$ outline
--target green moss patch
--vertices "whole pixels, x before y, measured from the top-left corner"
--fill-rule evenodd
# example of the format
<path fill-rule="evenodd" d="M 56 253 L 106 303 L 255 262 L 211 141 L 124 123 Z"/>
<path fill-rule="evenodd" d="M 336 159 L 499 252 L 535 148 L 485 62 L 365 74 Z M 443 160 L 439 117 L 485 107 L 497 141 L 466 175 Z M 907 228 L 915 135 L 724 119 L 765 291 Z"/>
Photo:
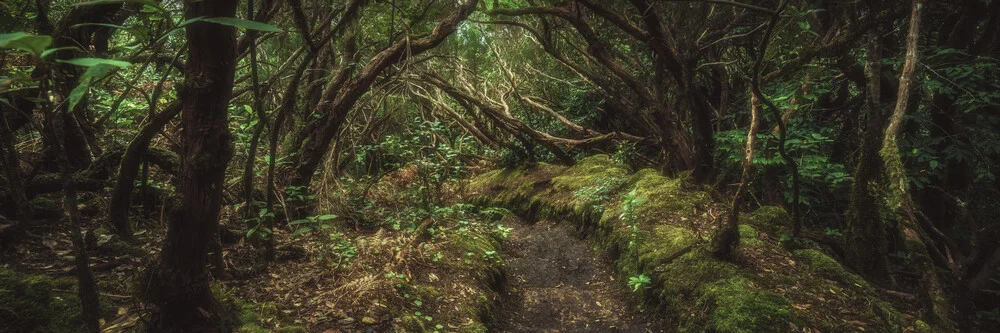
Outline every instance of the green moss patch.
<path fill-rule="evenodd" d="M 834 259 L 820 251 L 812 249 L 803 249 L 794 252 L 794 257 L 811 271 L 819 276 L 848 285 L 853 285 L 862 288 L 871 288 L 867 281 L 855 274 L 850 272 Z"/>
<path fill-rule="evenodd" d="M 666 177 L 647 168 L 630 175 L 624 167 L 617 165 L 604 155 L 595 155 L 570 168 L 541 165 L 537 167 L 488 172 L 474 179 L 470 187 L 473 203 L 505 207 L 528 220 L 549 219 L 567 220 L 576 224 L 613 257 L 623 278 L 643 274 L 652 279 L 652 288 L 645 293 L 649 301 L 662 307 L 681 332 L 785 332 L 804 327 L 827 331 L 899 331 L 902 315 L 890 304 L 881 300 L 864 280 L 845 269 L 835 260 L 817 250 L 800 250 L 791 254 L 776 240 L 788 232 L 789 216 L 781 207 L 764 207 L 740 216 L 741 253 L 735 263 L 717 260 L 706 248 L 716 222 L 717 204 L 708 192 L 698 189 L 683 178 Z M 626 195 L 642 199 L 626 204 Z"/>
<path fill-rule="evenodd" d="M 736 277 L 710 284 L 705 287 L 705 291 L 698 300 L 698 304 L 707 308 L 713 308 L 710 319 L 706 325 L 709 331 L 716 332 L 738 333 L 769 332 L 790 332 L 796 327 L 801 325 L 802 321 L 793 314 L 792 308 L 784 297 L 774 292 L 761 290 L 754 286 L 754 282 L 742 277 Z"/>

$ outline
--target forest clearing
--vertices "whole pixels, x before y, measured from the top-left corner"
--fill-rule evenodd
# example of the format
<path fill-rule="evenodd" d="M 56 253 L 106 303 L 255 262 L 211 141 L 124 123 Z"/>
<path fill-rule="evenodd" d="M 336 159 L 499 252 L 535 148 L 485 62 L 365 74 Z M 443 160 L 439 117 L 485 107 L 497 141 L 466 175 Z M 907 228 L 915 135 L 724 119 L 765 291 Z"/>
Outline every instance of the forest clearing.
<path fill-rule="evenodd" d="M 993 166 L 1000 165 L 1000 0 L 760 0 L 0 0 L 0 332 L 281 332 L 285 333 L 418 332 L 1000 332 L 1000 181 Z"/>

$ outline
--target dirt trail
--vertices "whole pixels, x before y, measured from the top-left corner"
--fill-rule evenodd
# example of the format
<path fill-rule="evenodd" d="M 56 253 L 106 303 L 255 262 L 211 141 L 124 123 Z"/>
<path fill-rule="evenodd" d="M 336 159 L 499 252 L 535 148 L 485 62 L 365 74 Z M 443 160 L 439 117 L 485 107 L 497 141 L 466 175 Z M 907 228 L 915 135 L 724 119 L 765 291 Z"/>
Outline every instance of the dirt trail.
<path fill-rule="evenodd" d="M 505 255 L 508 265 L 508 280 L 498 327 L 498 332 L 660 332 L 665 330 L 653 315 L 640 313 L 635 308 L 625 282 L 614 274 L 612 263 L 604 256 L 592 250 L 588 241 L 580 239 L 571 224 L 541 221 L 533 225 L 522 222 L 511 224 L 514 229 L 504 246 Z"/>

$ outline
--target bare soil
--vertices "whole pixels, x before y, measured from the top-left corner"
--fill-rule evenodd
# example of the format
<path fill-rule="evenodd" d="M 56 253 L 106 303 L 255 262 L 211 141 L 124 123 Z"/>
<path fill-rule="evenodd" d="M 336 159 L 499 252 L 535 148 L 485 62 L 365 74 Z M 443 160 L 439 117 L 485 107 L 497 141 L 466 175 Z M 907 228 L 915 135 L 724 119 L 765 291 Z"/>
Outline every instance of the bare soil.
<path fill-rule="evenodd" d="M 502 293 L 504 298 L 497 328 L 498 332 L 661 332 L 666 329 L 653 311 L 637 311 L 638 297 L 632 294 L 625 281 L 614 273 L 612 262 L 604 255 L 593 250 L 587 240 L 581 238 L 570 222 L 541 221 L 534 224 L 522 222 L 513 224 L 512 234 L 504 244 L 504 256 L 508 264 L 506 289 Z"/>

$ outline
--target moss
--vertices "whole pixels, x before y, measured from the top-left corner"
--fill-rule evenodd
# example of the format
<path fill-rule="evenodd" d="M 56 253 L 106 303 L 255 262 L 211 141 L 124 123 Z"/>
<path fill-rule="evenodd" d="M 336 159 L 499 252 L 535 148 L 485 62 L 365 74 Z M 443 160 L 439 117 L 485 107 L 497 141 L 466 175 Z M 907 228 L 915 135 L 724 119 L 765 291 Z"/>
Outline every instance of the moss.
<path fill-rule="evenodd" d="M 639 258 L 636 266 L 630 268 L 627 264 L 623 270 L 627 274 L 631 275 L 641 273 L 645 271 L 653 269 L 667 263 L 676 258 L 679 254 L 697 241 L 695 233 L 688 229 L 665 224 L 654 226 L 648 233 L 642 235 L 642 239 L 633 251 L 632 256 Z M 622 260 L 630 259 L 627 257 Z"/>
<path fill-rule="evenodd" d="M 682 216 L 689 215 L 694 212 L 697 207 L 712 202 L 710 197 L 706 192 L 684 190 L 685 178 L 671 178 L 660 175 L 657 171 L 650 169 L 642 169 L 628 179 L 636 191 L 636 196 L 648 200 L 639 208 L 638 213 L 646 218 L 653 219 L 678 214 Z"/>
<path fill-rule="evenodd" d="M 50 313 L 53 300 L 51 280 L 44 277 L 21 274 L 0 266 L 0 321 L 8 328 L 13 328 L 13 331 L 30 332 L 46 325 L 50 319 Z"/>
<path fill-rule="evenodd" d="M 794 257 L 813 273 L 819 276 L 851 286 L 856 286 L 863 289 L 872 289 L 867 281 L 855 274 L 850 272 L 838 262 L 824 253 L 820 251 L 812 249 L 804 249 L 794 251 Z"/>
<path fill-rule="evenodd" d="M 223 287 L 219 284 L 212 284 L 212 291 L 216 298 L 232 312 L 235 314 L 236 326 L 235 332 L 242 333 L 259 333 L 270 332 L 273 331 L 262 326 L 264 318 L 279 320 L 280 312 L 276 303 L 253 303 L 242 300 L 238 298 L 231 292 Z"/>
<path fill-rule="evenodd" d="M 440 291 L 435 288 L 436 287 L 424 285 L 416 284 L 412 285 L 413 295 L 418 299 L 425 299 L 429 300 L 438 298 L 442 296 Z"/>
<path fill-rule="evenodd" d="M 739 230 L 741 241 L 743 244 L 751 246 L 758 246 L 763 244 L 763 241 L 761 240 L 757 231 L 754 227 L 746 224 L 739 224 Z"/>
<path fill-rule="evenodd" d="M 751 213 L 747 214 L 741 214 L 740 219 L 740 223 L 750 225 L 759 231 L 773 236 L 777 236 L 789 233 L 788 229 L 791 219 L 788 213 L 782 208 L 775 206 L 764 206 Z"/>
<path fill-rule="evenodd" d="M 481 323 L 473 323 L 469 324 L 462 325 L 457 332 L 468 333 L 484 333 L 489 332 L 487 327 Z"/>
<path fill-rule="evenodd" d="M 921 320 L 917 320 L 914 325 L 914 332 L 919 333 L 929 333 L 933 332 L 932 328 L 925 322 Z"/>
<path fill-rule="evenodd" d="M 400 318 L 400 326 L 407 332 L 425 332 L 425 326 L 424 321 L 420 318 L 414 315 L 407 315 Z"/>
<path fill-rule="evenodd" d="M 791 331 L 791 324 L 802 325 L 802 320 L 794 316 L 792 308 L 784 297 L 774 292 L 757 289 L 750 280 L 742 277 L 735 277 L 708 285 L 705 292 L 698 300 L 698 304 L 707 308 L 714 308 L 711 312 L 707 325 L 708 331 L 717 332 L 786 332 Z"/>
<path fill-rule="evenodd" d="M 734 264 L 717 260 L 706 250 L 702 248 L 697 248 L 677 258 L 669 264 L 661 268 L 657 276 L 660 290 L 660 298 L 666 305 L 684 310 L 691 304 L 684 304 L 701 293 L 701 289 L 705 284 L 742 275 L 740 269 Z"/>

